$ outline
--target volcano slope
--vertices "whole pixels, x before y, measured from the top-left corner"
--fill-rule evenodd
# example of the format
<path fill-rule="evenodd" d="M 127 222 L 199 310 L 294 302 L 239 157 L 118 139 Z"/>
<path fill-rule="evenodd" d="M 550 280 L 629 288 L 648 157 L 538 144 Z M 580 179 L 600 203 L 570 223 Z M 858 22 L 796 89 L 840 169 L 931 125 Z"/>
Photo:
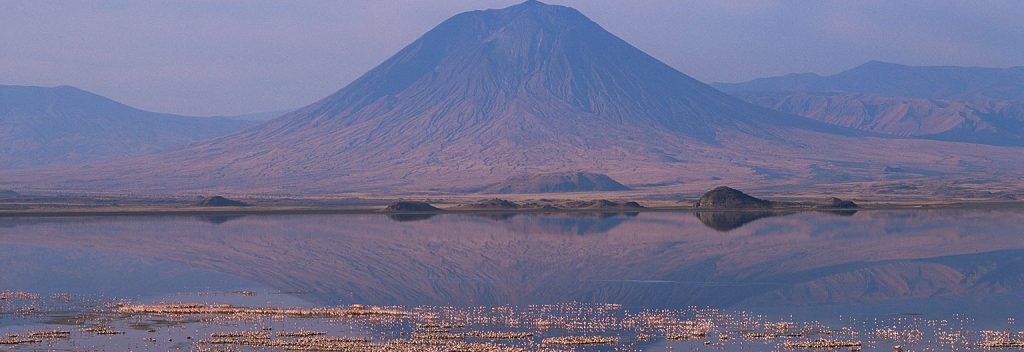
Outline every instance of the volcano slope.
<path fill-rule="evenodd" d="M 209 190 L 311 194 L 358 192 L 452 192 L 477 190 L 513 176 L 582 171 L 604 174 L 628 186 L 645 185 L 649 188 L 704 190 L 723 183 L 744 187 L 763 185 L 802 187 L 885 180 L 885 167 L 922 170 L 916 177 L 928 180 L 970 179 L 983 182 L 1006 182 L 1024 168 L 1024 155 L 1019 149 L 969 144 L 885 138 L 751 105 L 685 75 L 618 38 L 574 9 L 531 1 L 507 8 L 463 13 L 450 18 L 360 78 L 326 98 L 260 126 L 184 149 L 83 168 L 66 168 L 7 173 L 0 176 L 0 185 L 9 188 L 58 188 L 62 190 L 124 190 L 154 192 Z"/>

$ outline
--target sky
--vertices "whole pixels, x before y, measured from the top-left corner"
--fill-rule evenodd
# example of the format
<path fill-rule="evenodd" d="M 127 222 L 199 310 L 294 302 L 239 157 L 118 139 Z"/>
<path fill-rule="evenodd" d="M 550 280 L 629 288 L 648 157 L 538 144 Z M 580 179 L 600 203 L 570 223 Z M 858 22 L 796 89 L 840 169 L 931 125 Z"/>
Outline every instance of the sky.
<path fill-rule="evenodd" d="M 152 1 L 0 0 L 0 84 L 55 86 L 72 85 L 146 110 L 192 115 L 230 115 L 297 108 L 337 91 L 447 18 L 463 11 L 510 6 L 519 0 L 304 0 L 300 1 L 224 0 Z M 685 73 L 705 82 L 735 82 L 795 72 L 837 73 L 873 59 L 913 65 L 947 65 L 1004 67 L 1024 65 L 1024 1 L 1012 0 L 919 1 L 915 0 L 792 0 L 696 1 L 684 0 L 552 0 L 547 3 L 572 6 L 623 39 Z"/>

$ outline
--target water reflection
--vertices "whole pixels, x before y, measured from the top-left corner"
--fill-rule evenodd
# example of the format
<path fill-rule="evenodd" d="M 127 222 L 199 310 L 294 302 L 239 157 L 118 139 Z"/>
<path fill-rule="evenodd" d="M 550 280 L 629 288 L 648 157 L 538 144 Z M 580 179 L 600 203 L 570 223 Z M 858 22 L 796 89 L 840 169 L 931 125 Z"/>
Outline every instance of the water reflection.
<path fill-rule="evenodd" d="M 727 217 L 709 213 L 575 214 L 528 214 L 494 217 L 447 214 L 407 221 L 394 221 L 382 215 L 324 215 L 250 216 L 217 223 L 189 217 L 158 217 L 3 219 L 8 227 L 0 228 L 0 247 L 97 254 L 96 258 L 141 258 L 224 275 L 288 292 L 309 292 L 304 297 L 323 306 L 341 303 L 389 304 L 476 305 L 555 303 L 570 301 L 610 302 L 643 307 L 819 307 L 845 305 L 891 308 L 895 302 L 914 302 L 916 309 L 949 309 L 951 302 L 1001 300 L 1024 291 L 1024 213 L 1011 210 L 865 211 L 844 216 L 806 211 L 785 216 Z M 3 263 L 2 289 L 12 289 L 43 276 L 35 268 L 46 266 L 59 271 L 60 259 L 43 263 L 29 255 Z M 116 265 L 93 264 L 95 275 L 117 277 Z"/>
<path fill-rule="evenodd" d="M 400 222 L 409 222 L 416 221 L 425 220 L 429 219 L 433 217 L 438 214 L 430 213 L 398 213 L 394 214 L 388 214 L 386 215 L 389 219 Z"/>
<path fill-rule="evenodd" d="M 624 212 L 622 213 L 565 213 L 543 214 L 524 214 L 518 217 L 505 219 L 499 222 L 500 225 L 518 233 L 524 233 L 558 235 L 575 235 L 580 236 L 596 234 L 605 234 L 639 215 L 635 212 Z"/>
<path fill-rule="evenodd" d="M 207 222 L 213 224 L 221 224 L 244 217 L 246 215 L 209 215 L 207 216 L 197 216 L 196 218 L 202 221 Z"/>
<path fill-rule="evenodd" d="M 728 232 L 736 229 L 760 219 L 797 214 L 799 212 L 793 211 L 698 211 L 693 214 L 707 227 L 723 232 Z M 818 211 L 819 213 L 838 216 L 854 216 L 859 211 L 853 210 L 828 210 L 826 211 Z"/>
<path fill-rule="evenodd" d="M 759 219 L 776 216 L 783 216 L 793 214 L 792 212 L 753 211 L 712 211 L 710 212 L 695 212 L 694 215 L 707 227 L 723 232 L 727 232 L 736 229 Z"/>
<path fill-rule="evenodd" d="M 633 217 L 639 216 L 639 212 L 606 212 L 538 213 L 493 212 L 462 214 L 458 216 L 471 216 L 476 218 L 492 220 L 503 226 L 518 231 L 530 233 L 565 234 L 585 235 L 595 233 L 605 233 Z M 435 213 L 397 213 L 385 215 L 390 219 L 399 222 L 417 221 L 430 219 L 439 214 Z"/>
<path fill-rule="evenodd" d="M 94 250 L 86 245 L 76 248 L 72 246 L 47 246 L 23 245 L 4 243 L 0 248 L 0 291 L 13 290 L 30 292 L 46 296 L 54 293 L 71 292 L 88 297 L 131 298 L 187 292 L 226 291 L 253 287 L 253 284 L 235 275 L 199 269 L 175 261 L 127 255 L 115 252 Z"/>

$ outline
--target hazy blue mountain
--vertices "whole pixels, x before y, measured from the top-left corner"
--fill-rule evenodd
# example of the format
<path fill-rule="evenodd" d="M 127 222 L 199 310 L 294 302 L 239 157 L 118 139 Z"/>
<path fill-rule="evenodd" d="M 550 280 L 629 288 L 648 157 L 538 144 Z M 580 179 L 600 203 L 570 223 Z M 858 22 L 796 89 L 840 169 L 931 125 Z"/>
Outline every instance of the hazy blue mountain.
<path fill-rule="evenodd" d="M 150 112 L 137 109 L 89 92 L 67 86 L 49 88 L 45 87 L 0 85 L 0 168 L 15 168 L 33 166 L 73 164 L 144 154 L 228 134 L 253 124 L 253 122 L 228 120 L 223 118 L 200 118 Z"/>
<path fill-rule="evenodd" d="M 267 111 L 233 115 L 224 115 L 212 116 L 218 118 L 222 118 L 231 120 L 248 121 L 254 121 L 258 122 L 267 121 L 282 116 L 296 109 L 280 109 L 282 110 Z"/>
<path fill-rule="evenodd" d="M 876 61 L 872 61 L 846 71 L 827 76 L 821 76 L 811 73 L 786 75 L 777 77 L 763 78 L 741 83 L 714 83 L 715 88 L 728 92 L 849 92 L 875 95 L 938 99 L 974 100 L 976 99 L 1024 101 L 1024 66 L 1005 68 L 993 68 L 942 66 L 912 66 Z"/>

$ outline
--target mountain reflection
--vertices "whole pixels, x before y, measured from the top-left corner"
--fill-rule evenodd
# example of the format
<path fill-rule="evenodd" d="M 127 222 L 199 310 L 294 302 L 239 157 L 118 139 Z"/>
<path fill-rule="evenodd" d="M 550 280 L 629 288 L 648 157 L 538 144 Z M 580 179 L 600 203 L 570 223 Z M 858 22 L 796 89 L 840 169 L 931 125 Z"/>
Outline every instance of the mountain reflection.
<path fill-rule="evenodd" d="M 1024 214 L 1011 211 L 916 211 L 873 211 L 841 216 L 809 211 L 781 216 L 721 218 L 717 214 L 657 213 L 599 215 L 531 214 L 492 218 L 469 215 L 442 214 L 422 221 L 398 222 L 379 215 L 326 215 L 248 216 L 217 224 L 195 221 L 186 217 L 124 217 L 82 221 L 75 219 L 25 220 L 13 228 L 0 228 L 0 246 L 57 250 L 80 250 L 112 257 L 152 258 L 210 272 L 221 273 L 286 292 L 310 292 L 306 298 L 321 303 L 478 305 L 551 303 L 571 301 L 610 302 L 649 307 L 772 305 L 872 304 L 903 300 L 964 299 L 1024 291 Z M 35 273 L 31 257 L 4 263 L 6 280 L 17 283 L 19 273 Z M 110 269 L 111 282 L 117 282 L 118 271 Z"/>

